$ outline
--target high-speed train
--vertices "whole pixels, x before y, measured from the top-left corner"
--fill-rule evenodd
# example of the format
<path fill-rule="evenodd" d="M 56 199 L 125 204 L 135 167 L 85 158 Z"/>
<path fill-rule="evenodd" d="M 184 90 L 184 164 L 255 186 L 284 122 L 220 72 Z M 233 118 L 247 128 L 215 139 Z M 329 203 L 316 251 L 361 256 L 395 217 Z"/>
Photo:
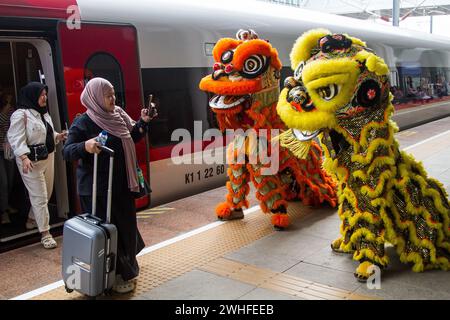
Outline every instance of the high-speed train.
<path fill-rule="evenodd" d="M 238 29 L 252 28 L 264 39 L 268 39 L 278 51 L 283 64 L 282 79 L 290 73 L 289 52 L 296 38 L 306 30 L 319 27 L 361 38 L 387 62 L 391 69 L 391 83 L 405 91 L 408 84 L 420 85 L 426 78 L 432 84 L 438 77 L 447 81 L 450 77 L 450 41 L 442 37 L 375 24 L 359 20 L 258 1 L 173 0 L 0 0 L 0 88 L 2 96 L 9 96 L 14 104 L 19 89 L 29 81 L 44 81 L 49 87 L 49 103 L 51 116 L 58 131 L 70 126 L 74 118 L 85 111 L 79 99 L 85 83 L 92 77 L 103 76 L 114 84 L 117 95 L 117 104 L 123 107 L 135 120 L 139 117 L 140 109 L 147 104 L 147 97 L 152 93 L 160 115 L 152 121 L 148 140 L 137 145 L 139 163 L 150 181 L 152 190 L 151 199 L 139 199 L 137 206 L 157 205 L 223 185 L 226 178 L 226 166 L 222 163 L 208 164 L 202 160 L 202 151 L 209 143 L 201 138 L 205 130 L 216 127 L 215 119 L 209 109 L 207 95 L 198 89 L 199 80 L 211 71 L 213 64 L 212 50 L 218 38 L 233 37 Z M 68 217 L 79 212 L 74 171 L 75 164 L 64 162 L 60 151 L 56 153 L 55 190 L 49 205 L 54 226 L 58 226 Z M 22 218 L 16 218 L 12 227 L 1 226 L 1 245 L 33 232 L 24 230 Z M 16 182 L 11 203 L 22 210 L 26 197 L 23 186 Z M 192 164 L 177 164 L 171 157 L 172 149 L 184 145 L 184 156 L 192 156 Z M 193 139 L 180 141 L 171 136 L 175 129 L 186 129 Z M 224 144 L 216 141 L 214 146 L 219 153 L 224 151 Z"/>

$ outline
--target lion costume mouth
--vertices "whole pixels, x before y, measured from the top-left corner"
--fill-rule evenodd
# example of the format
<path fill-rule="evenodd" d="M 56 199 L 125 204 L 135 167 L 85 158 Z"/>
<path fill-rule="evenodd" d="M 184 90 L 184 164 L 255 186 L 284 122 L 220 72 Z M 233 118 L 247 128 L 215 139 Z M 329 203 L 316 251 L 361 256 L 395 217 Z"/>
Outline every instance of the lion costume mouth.
<path fill-rule="evenodd" d="M 308 147 L 313 139 L 317 137 L 321 134 L 320 141 L 321 139 L 322 143 L 327 150 L 331 158 L 335 158 L 342 152 L 348 149 L 351 144 L 346 140 L 344 136 L 335 130 L 331 129 L 320 129 L 313 131 L 301 130 L 293 128 L 289 130 L 285 133 L 280 135 L 281 145 L 291 147 L 291 151 L 293 151 L 298 157 L 302 158 L 304 154 L 304 151 L 310 149 Z M 290 134 L 288 133 L 290 130 Z"/>
<path fill-rule="evenodd" d="M 307 141 L 311 140 L 317 136 L 320 132 L 322 130 L 317 130 L 312 132 L 310 131 L 303 130 L 303 131 L 297 129 L 293 129 L 293 132 L 297 139 L 301 141 Z"/>
<path fill-rule="evenodd" d="M 247 112 L 251 106 L 251 95 L 236 96 L 232 95 L 215 95 L 209 100 L 209 105 L 213 112 L 217 114 L 218 118 L 222 119 L 223 124 L 225 128 L 230 129 L 235 129 L 239 127 L 246 128 L 252 127 L 255 123 L 253 119 L 249 116 Z"/>
<path fill-rule="evenodd" d="M 249 95 L 240 96 L 226 95 L 215 95 L 210 99 L 209 104 L 209 106 L 214 109 L 218 109 L 222 110 L 229 109 L 233 108 L 244 103 L 244 101 L 248 100 L 250 97 Z"/>

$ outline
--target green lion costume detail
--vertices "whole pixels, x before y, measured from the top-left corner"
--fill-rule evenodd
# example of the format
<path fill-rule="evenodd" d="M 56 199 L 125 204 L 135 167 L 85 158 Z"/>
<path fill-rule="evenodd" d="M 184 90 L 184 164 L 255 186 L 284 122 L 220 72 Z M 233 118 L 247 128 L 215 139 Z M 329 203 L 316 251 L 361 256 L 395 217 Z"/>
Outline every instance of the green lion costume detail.
<path fill-rule="evenodd" d="M 399 145 L 393 134 L 399 130 L 390 118 L 394 110 L 389 89 L 388 68 L 384 61 L 379 57 L 360 40 L 346 35 L 332 34 L 327 30 L 319 29 L 307 32 L 298 39 L 291 52 L 291 64 L 295 76 L 287 78 L 277 106 L 277 112 L 290 129 L 281 136 L 282 145 L 292 146 L 296 140 L 297 156 L 302 157 L 312 138 L 318 136 L 325 155 L 324 168 L 338 180 L 339 212 L 342 222 L 340 230 L 342 236 L 331 244 L 332 249 L 339 252 L 353 253 L 353 259 L 360 262 L 355 274 L 358 279 L 366 280 L 371 274 L 370 266 L 374 264 L 385 268 L 389 261 L 384 249 L 386 241 L 393 244 L 403 263 L 413 263 L 412 270 L 418 272 L 428 269 L 449 269 L 450 253 L 450 234 L 449 221 L 450 207 L 447 194 L 440 182 L 428 177 L 423 167 L 411 155 L 399 150 Z"/>

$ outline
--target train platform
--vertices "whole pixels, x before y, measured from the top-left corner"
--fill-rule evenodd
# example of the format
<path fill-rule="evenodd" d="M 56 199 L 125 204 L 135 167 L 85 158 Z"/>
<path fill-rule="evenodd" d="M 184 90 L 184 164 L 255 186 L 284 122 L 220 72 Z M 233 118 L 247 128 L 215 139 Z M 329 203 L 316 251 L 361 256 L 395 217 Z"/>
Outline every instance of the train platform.
<path fill-rule="evenodd" d="M 369 289 L 366 284 L 358 283 L 353 275 L 356 264 L 349 255 L 334 254 L 330 249 L 330 242 L 338 236 L 340 222 L 335 209 L 325 206 L 317 208 L 306 207 L 297 202 L 292 202 L 288 209 L 292 224 L 286 231 L 274 231 L 270 222 L 270 216 L 262 214 L 251 191 L 250 203 L 254 206 L 246 210 L 244 219 L 226 222 L 217 221 L 214 212 L 215 205 L 224 199 L 225 191 L 223 187 L 143 211 L 138 213 L 139 227 L 147 246 L 138 257 L 141 271 L 135 291 L 130 294 L 99 297 L 100 299 L 193 300 L 213 299 L 234 300 L 282 300 L 391 299 L 450 299 L 450 272 L 434 271 L 414 274 L 409 266 L 400 263 L 392 247 L 388 248 L 391 259 L 390 267 L 381 273 L 381 289 Z M 85 299 L 77 293 L 66 294 L 60 277 L 61 240 L 60 236 L 57 240 L 59 248 L 50 252 L 37 244 L 14 250 L 0 255 L 0 299 Z M 440 179 L 450 193 L 450 116 L 430 123 L 399 132 L 396 136 L 402 148 L 422 161 L 430 176 Z"/>

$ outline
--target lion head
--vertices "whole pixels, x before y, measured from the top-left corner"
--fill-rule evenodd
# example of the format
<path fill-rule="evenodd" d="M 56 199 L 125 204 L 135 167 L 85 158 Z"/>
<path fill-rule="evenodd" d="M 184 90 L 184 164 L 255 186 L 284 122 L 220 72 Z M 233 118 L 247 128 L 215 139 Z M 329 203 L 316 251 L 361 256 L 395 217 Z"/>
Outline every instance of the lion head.
<path fill-rule="evenodd" d="M 250 109 L 265 106 L 265 102 L 275 103 L 278 97 L 281 65 L 277 52 L 268 41 L 260 39 L 253 30 L 239 30 L 235 39 L 229 38 L 223 38 L 218 41 L 213 50 L 213 56 L 215 61 L 212 74 L 203 78 L 199 85 L 200 89 L 214 94 L 209 103 L 210 107 L 217 116 L 221 130 L 230 129 L 247 129 L 254 126 L 257 110 Z M 255 104 L 257 94 L 261 94 L 262 102 Z"/>
<path fill-rule="evenodd" d="M 365 130 L 370 131 L 370 123 L 383 123 L 388 122 L 393 110 L 390 100 L 389 83 L 388 79 L 389 69 L 383 60 L 379 57 L 360 40 L 344 34 L 334 34 L 324 29 L 316 29 L 305 33 L 297 39 L 290 54 L 291 66 L 294 71 L 294 75 L 286 79 L 277 106 L 277 112 L 288 127 L 293 129 L 294 136 L 301 141 L 307 141 L 321 134 L 326 134 L 331 142 L 329 150 L 325 150 L 325 154 L 333 158 L 351 145 L 354 151 L 358 149 L 366 137 Z"/>

